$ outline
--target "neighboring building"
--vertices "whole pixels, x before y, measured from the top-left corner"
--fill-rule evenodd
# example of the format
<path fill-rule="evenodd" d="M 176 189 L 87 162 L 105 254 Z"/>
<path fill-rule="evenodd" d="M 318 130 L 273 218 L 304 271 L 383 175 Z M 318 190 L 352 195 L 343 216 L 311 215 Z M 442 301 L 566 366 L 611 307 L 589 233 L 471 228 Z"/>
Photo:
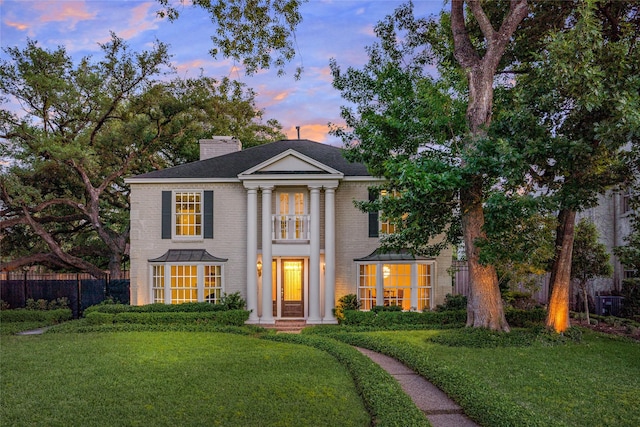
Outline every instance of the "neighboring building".
<path fill-rule="evenodd" d="M 625 270 L 613 252 L 613 248 L 625 245 L 625 239 L 631 232 L 631 219 L 633 211 L 630 205 L 630 191 L 611 191 L 599 196 L 598 205 L 578 214 L 576 222 L 583 218 L 588 218 L 595 224 L 600 236 L 600 241 L 605 244 L 610 255 L 610 261 L 613 267 L 613 275 L 609 278 L 598 278 L 592 280 L 593 293 L 602 292 L 617 291 L 621 289 L 622 279 L 633 277 L 634 271 Z"/>
<path fill-rule="evenodd" d="M 210 140 L 201 140 L 201 161 L 132 177 L 125 180 L 131 186 L 131 303 L 138 305 L 157 302 L 218 301 L 224 293 L 240 292 L 251 311 L 249 323 L 272 324 L 278 319 L 304 319 L 308 324 L 337 323 L 332 311 L 341 295 L 358 294 L 364 310 L 376 305 L 400 305 L 406 310 L 428 310 L 443 302 L 445 295 L 452 291 L 452 281 L 448 271 L 451 265 L 452 253 L 447 249 L 435 258 L 414 257 L 406 253 L 378 254 L 380 225 L 378 215 L 363 213 L 353 205 L 355 200 L 368 200 L 369 188 L 381 182 L 369 174 L 365 165 L 346 162 L 341 149 L 307 140 L 283 140 L 240 151 L 240 142 L 225 136 Z"/>

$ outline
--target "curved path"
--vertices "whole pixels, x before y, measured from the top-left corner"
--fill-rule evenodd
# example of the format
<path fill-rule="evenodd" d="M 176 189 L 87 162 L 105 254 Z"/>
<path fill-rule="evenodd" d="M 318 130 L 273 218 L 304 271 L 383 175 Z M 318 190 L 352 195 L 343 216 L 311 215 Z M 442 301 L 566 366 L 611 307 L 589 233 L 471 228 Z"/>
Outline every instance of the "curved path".
<path fill-rule="evenodd" d="M 431 424 L 435 427 L 478 427 L 478 425 L 464 414 L 461 407 L 435 386 L 400 362 L 390 357 L 367 349 L 355 347 L 362 353 L 370 358 L 393 376 L 400 384 L 402 388 L 412 399 L 418 408 L 423 411 Z"/>

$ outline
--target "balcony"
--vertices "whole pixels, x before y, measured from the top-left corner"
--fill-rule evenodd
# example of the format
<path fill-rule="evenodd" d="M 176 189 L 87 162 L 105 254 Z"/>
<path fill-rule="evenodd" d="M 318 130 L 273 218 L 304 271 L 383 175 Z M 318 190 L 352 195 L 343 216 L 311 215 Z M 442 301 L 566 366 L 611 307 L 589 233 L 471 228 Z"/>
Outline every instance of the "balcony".
<path fill-rule="evenodd" d="M 272 215 L 272 240 L 277 241 L 290 243 L 293 242 L 308 242 L 310 238 L 309 232 L 310 228 L 310 215 Z"/>

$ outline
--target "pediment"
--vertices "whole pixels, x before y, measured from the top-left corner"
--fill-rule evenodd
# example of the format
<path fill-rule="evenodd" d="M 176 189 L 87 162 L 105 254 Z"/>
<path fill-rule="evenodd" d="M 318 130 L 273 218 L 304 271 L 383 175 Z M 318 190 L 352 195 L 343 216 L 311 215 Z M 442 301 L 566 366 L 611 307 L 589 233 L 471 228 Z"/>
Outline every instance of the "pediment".
<path fill-rule="evenodd" d="M 271 175 L 342 175 L 342 173 L 316 160 L 302 154 L 294 150 L 290 149 L 261 163 L 245 171 L 238 175 L 239 178 L 252 176 Z"/>

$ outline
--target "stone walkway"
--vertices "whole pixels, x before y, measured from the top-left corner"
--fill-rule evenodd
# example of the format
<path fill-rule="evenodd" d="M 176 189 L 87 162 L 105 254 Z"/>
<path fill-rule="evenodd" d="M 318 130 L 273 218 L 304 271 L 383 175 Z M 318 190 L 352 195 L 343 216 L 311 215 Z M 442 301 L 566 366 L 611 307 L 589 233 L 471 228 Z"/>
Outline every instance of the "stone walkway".
<path fill-rule="evenodd" d="M 362 353 L 370 358 L 393 376 L 400 384 L 402 388 L 412 399 L 418 408 L 424 412 L 427 418 L 434 427 L 478 427 L 478 424 L 468 418 L 463 412 L 460 406 L 449 398 L 445 393 L 416 373 L 398 361 L 385 355 L 366 349 L 355 347 Z"/>

